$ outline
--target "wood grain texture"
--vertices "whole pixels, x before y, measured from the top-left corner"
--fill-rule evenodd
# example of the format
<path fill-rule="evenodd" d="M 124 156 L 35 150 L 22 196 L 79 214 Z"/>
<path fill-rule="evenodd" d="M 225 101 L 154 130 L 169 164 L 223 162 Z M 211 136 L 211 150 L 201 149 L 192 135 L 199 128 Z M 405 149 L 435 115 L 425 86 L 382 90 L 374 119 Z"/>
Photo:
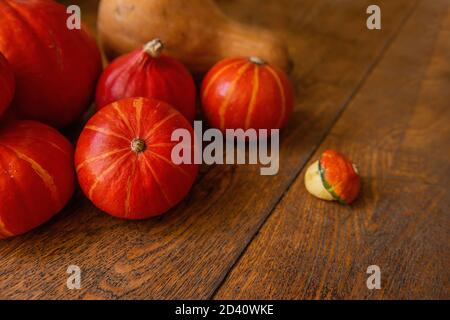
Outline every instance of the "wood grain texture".
<path fill-rule="evenodd" d="M 378 66 L 333 128 L 312 159 L 317 159 L 323 150 L 330 148 L 344 152 L 358 165 L 363 177 L 363 192 L 359 200 L 352 207 L 317 200 L 305 191 L 302 172 L 215 295 L 216 299 L 411 299 L 450 299 L 450 199 L 446 190 L 450 177 L 449 149 L 450 140 L 450 2 L 445 0 L 422 1 Z M 381 268 L 382 290 L 368 290 L 366 284 L 366 270 L 369 265 L 377 265 Z"/>
<path fill-rule="evenodd" d="M 296 66 L 292 77 L 297 91 L 298 101 L 293 119 L 282 137 L 280 174 L 273 177 L 259 176 L 259 168 L 252 166 L 219 166 L 206 169 L 188 198 L 172 212 L 160 218 L 142 222 L 125 222 L 108 216 L 96 209 L 79 193 L 63 213 L 46 225 L 27 235 L 0 243 L 0 298 L 95 299 L 101 298 L 122 299 L 164 299 L 175 298 L 198 299 L 211 297 L 301 170 L 378 62 L 415 6 L 415 0 L 379 1 L 383 8 L 383 31 L 369 32 L 365 26 L 365 11 L 371 0 L 338 2 L 330 0 L 275 1 L 219 1 L 226 12 L 240 20 L 263 25 L 276 30 L 288 41 Z M 69 292 L 66 287 L 66 268 L 72 264 L 82 267 L 82 290 Z M 260 248 L 272 248 L 271 242 L 278 239 L 268 239 Z M 327 244 L 325 237 L 322 243 L 316 243 L 316 252 Z M 270 298 L 271 294 L 261 288 L 261 297 Z M 336 277 L 351 278 L 352 274 L 337 273 Z M 265 276 L 267 287 L 277 285 Z M 296 225 L 299 221 L 295 215 L 288 224 Z M 286 255 L 287 262 L 293 251 L 280 250 Z M 316 232 L 324 231 L 317 222 Z M 293 201 L 291 206 L 298 207 L 300 202 Z M 239 297 L 233 289 L 231 297 Z M 333 268 L 325 271 L 332 275 Z M 279 208 L 271 218 L 276 217 Z M 242 273 L 244 280 L 248 274 Z M 280 296 L 286 292 L 281 289 Z"/>

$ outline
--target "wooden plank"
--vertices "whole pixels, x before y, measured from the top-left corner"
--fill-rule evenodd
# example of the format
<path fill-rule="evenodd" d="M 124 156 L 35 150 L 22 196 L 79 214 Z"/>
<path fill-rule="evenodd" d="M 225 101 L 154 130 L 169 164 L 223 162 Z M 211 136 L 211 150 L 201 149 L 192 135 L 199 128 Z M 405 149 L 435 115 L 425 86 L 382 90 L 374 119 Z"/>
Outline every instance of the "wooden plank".
<path fill-rule="evenodd" d="M 448 299 L 450 295 L 450 201 L 447 190 L 450 179 L 450 164 L 448 160 L 450 147 L 450 76 L 450 8 L 447 0 L 423 1 L 382 61 L 332 130 L 312 159 L 317 159 L 324 149 L 333 148 L 348 154 L 358 165 L 363 176 L 364 187 L 360 200 L 350 207 L 321 201 L 308 194 L 304 187 L 302 173 L 297 179 L 215 295 L 215 299 L 323 299 Z M 377 265 L 381 268 L 382 290 L 368 290 L 366 269 L 369 265 Z"/>
<path fill-rule="evenodd" d="M 142 222 L 126 222 L 109 217 L 97 210 L 84 197 L 78 196 L 67 210 L 45 226 L 25 236 L 0 243 L 0 298 L 159 298 L 209 298 L 253 237 L 346 105 L 407 17 L 416 2 L 407 0 L 383 1 L 384 27 L 383 32 L 368 32 L 365 28 L 365 9 L 372 1 L 340 2 L 329 0 L 282 1 L 280 7 L 286 6 L 289 10 L 275 12 L 274 19 L 264 10 L 280 2 L 273 0 L 262 6 L 260 1 L 246 1 L 246 7 L 236 2 L 227 2 L 227 11 L 243 17 L 250 12 L 255 17 L 253 22 L 273 26 L 288 40 L 296 65 L 293 77 L 299 99 L 290 127 L 283 133 L 283 143 L 280 151 L 281 163 L 280 173 L 274 177 L 259 176 L 259 168 L 252 166 L 218 166 L 210 169 L 197 183 L 188 199 L 170 213 L 160 218 Z M 69 292 L 66 287 L 66 269 L 72 263 L 82 268 L 82 290 Z M 300 12 L 302 19 L 297 19 Z"/>

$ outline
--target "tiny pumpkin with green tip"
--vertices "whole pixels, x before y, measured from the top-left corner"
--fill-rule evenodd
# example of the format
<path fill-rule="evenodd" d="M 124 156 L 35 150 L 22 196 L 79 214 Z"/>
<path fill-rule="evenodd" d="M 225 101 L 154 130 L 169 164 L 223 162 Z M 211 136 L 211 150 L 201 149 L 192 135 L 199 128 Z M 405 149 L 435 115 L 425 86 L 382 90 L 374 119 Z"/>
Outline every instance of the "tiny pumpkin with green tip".
<path fill-rule="evenodd" d="M 350 204 L 355 201 L 360 191 L 361 185 L 361 180 L 356 166 L 344 155 L 334 150 L 326 150 L 317 161 L 312 164 L 308 169 L 305 175 L 305 185 L 308 191 L 315 196 L 321 199 L 331 201 L 337 201 L 343 204 Z"/>

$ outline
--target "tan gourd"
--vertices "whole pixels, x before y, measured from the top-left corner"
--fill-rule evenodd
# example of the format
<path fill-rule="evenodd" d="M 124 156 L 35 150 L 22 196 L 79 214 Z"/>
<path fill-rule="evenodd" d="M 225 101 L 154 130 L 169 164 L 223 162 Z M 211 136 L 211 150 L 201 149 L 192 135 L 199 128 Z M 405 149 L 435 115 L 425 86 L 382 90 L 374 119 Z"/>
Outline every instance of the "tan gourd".
<path fill-rule="evenodd" d="M 250 27 L 226 17 L 212 0 L 102 0 L 99 7 L 98 27 L 100 35 L 106 54 L 110 58 L 126 53 L 141 46 L 153 38 L 160 38 L 166 45 L 166 52 L 182 61 L 191 71 L 201 73 L 205 72 L 221 59 L 238 56 L 257 56 L 285 70 L 290 72 L 291 64 L 286 45 L 272 32 L 256 27 Z"/>

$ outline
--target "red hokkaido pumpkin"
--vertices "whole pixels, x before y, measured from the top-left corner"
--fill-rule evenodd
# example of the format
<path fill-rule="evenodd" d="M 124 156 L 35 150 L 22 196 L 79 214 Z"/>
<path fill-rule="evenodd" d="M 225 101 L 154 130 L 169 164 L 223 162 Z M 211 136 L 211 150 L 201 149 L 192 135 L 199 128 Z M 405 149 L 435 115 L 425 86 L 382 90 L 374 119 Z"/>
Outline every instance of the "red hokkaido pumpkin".
<path fill-rule="evenodd" d="M 248 58 L 233 58 L 224 60 L 215 65 L 208 73 L 203 81 L 201 93 L 202 103 L 205 116 L 210 125 L 219 129 L 223 132 L 227 129 L 280 129 L 285 126 L 293 110 L 294 96 L 293 89 L 287 76 L 280 70 L 256 57 Z"/>
<path fill-rule="evenodd" d="M 163 44 L 159 39 L 155 39 L 147 44 L 143 47 L 134 51 L 115 60 L 106 68 L 99 80 L 96 93 L 96 101 L 97 109 L 124 98 L 137 97 L 142 97 L 153 98 L 167 102 L 174 107 L 186 117 L 189 121 L 193 122 L 196 111 L 196 90 L 194 81 L 187 68 L 174 58 L 162 54 Z"/>
<path fill-rule="evenodd" d="M 195 164 L 187 164 L 175 165 L 171 159 L 172 150 L 176 143 L 171 141 L 172 132 L 176 129 L 181 128 L 188 130 L 193 138 L 193 129 L 187 120 L 177 111 L 167 103 L 153 99 L 141 98 L 128 98 L 114 103 L 103 108 L 90 119 L 82 132 L 76 147 L 75 162 L 79 183 L 86 196 L 100 209 L 114 216 L 127 219 L 142 219 L 160 215 L 176 205 L 187 195 L 196 177 L 198 169 Z"/>
<path fill-rule="evenodd" d="M 1 0 L 0 5 L 0 50 L 5 56 L 13 68 L 16 79 L 16 94 L 12 104 L 20 118 L 38 120 L 59 128 L 64 127 L 76 120 L 90 104 L 102 66 L 100 53 L 94 40 L 83 30 L 69 30 L 65 22 L 69 17 L 64 6 L 49 0 Z"/>
<path fill-rule="evenodd" d="M 9 105 L 14 95 L 15 83 L 14 76 L 11 68 L 8 62 L 4 56 L 0 52 L 0 117 Z"/>
<path fill-rule="evenodd" d="M 73 148 L 67 139 L 54 129 L 46 125 L 32 121 L 14 121 L 0 128 L 0 238 L 5 238 L 22 234 L 44 223 L 61 210 L 70 199 L 74 191 L 75 179 L 73 164 Z"/>

